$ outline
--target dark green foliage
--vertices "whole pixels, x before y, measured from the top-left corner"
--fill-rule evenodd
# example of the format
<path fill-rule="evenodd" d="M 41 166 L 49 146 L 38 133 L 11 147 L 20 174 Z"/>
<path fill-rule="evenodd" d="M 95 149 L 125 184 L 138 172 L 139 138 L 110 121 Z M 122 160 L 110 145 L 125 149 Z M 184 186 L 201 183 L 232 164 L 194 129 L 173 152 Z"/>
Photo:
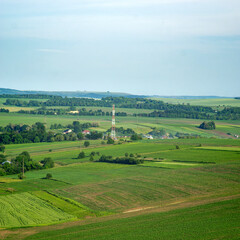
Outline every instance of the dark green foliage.
<path fill-rule="evenodd" d="M 85 123 L 81 124 L 77 121 L 72 122 L 74 123 L 65 126 L 74 131 L 66 134 L 60 133 L 55 134 L 55 133 L 51 131 L 47 132 L 45 127 L 43 123 L 37 122 L 31 126 L 25 125 L 17 125 L 9 124 L 5 127 L 1 127 L 0 131 L 4 132 L 0 134 L 0 144 L 8 144 L 15 143 L 13 144 L 30 143 L 48 142 L 61 141 L 75 141 L 79 139 L 83 139 L 84 137 L 82 133 L 82 129 L 83 130 L 90 127 L 96 127 L 99 125 L 96 123 Z M 97 139 L 102 138 L 102 134 L 95 131 L 86 136 L 86 137 L 90 139 Z M 58 129 L 59 125 L 62 127 L 64 126 L 55 124 L 50 127 L 53 129 Z"/>
<path fill-rule="evenodd" d="M 84 143 L 84 147 L 86 147 L 90 146 L 90 142 L 89 141 L 85 141 Z"/>
<path fill-rule="evenodd" d="M 114 144 L 114 140 L 110 137 L 108 137 L 107 144 Z"/>
<path fill-rule="evenodd" d="M 82 151 L 81 151 L 78 156 L 77 158 L 80 159 L 85 158 L 85 153 Z"/>
<path fill-rule="evenodd" d="M 117 134 L 121 136 L 124 135 L 129 135 L 136 134 L 136 133 L 133 129 L 129 128 L 125 129 L 122 127 L 118 128 L 115 129 Z M 112 128 L 111 128 L 107 130 L 107 132 L 111 132 L 112 130 Z"/>
<path fill-rule="evenodd" d="M 142 137 L 141 136 L 137 134 L 133 134 L 131 137 L 131 140 L 134 141 L 138 140 L 142 140 Z"/>
<path fill-rule="evenodd" d="M 0 112 L 10 113 L 9 112 L 9 110 L 4 108 L 0 108 Z"/>
<path fill-rule="evenodd" d="M 140 159 L 138 159 L 131 157 L 121 157 L 123 158 L 118 157 L 114 159 L 112 156 L 108 156 L 102 155 L 99 160 L 99 162 L 106 162 L 111 163 L 126 164 L 133 165 L 140 164 L 144 163 L 144 160 Z"/>
<path fill-rule="evenodd" d="M 25 177 L 21 171 L 18 175 L 19 180 L 20 179 L 24 179 Z"/>
<path fill-rule="evenodd" d="M 103 134 L 99 132 L 95 131 L 91 132 L 89 133 L 91 134 L 87 134 L 86 137 L 87 138 L 93 140 L 94 140 L 102 138 Z"/>
<path fill-rule="evenodd" d="M 204 120 L 204 122 L 200 124 L 199 128 L 208 130 L 212 130 L 216 129 L 216 126 L 214 121 L 206 122 Z"/>
<path fill-rule="evenodd" d="M 179 145 L 176 145 L 176 149 L 180 149 Z"/>
<path fill-rule="evenodd" d="M 125 153 L 125 157 L 128 157 L 129 154 L 127 153 Z"/>
<path fill-rule="evenodd" d="M 45 159 L 40 162 L 44 165 L 43 166 L 44 169 L 49 168 L 53 168 L 54 167 L 54 163 L 52 159 L 50 157 L 46 158 L 43 158 Z"/>
<path fill-rule="evenodd" d="M 91 155 L 89 160 L 92 161 L 94 161 L 94 159 L 92 155 Z"/>
<path fill-rule="evenodd" d="M 52 174 L 51 173 L 47 173 L 45 178 L 47 179 L 51 179 L 52 178 Z"/>
<path fill-rule="evenodd" d="M 3 153 L 5 152 L 5 147 L 2 143 L 0 146 L 0 152 L 4 152 Z"/>

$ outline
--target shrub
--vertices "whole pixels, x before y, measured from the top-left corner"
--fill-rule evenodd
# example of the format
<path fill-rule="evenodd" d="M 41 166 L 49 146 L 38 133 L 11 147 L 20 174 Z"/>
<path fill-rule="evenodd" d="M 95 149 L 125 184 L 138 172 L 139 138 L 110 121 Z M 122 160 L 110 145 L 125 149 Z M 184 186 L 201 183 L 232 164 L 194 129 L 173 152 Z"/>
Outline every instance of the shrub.
<path fill-rule="evenodd" d="M 113 139 L 109 137 L 107 141 L 107 144 L 114 144 L 114 140 Z"/>
<path fill-rule="evenodd" d="M 18 174 L 18 178 L 20 179 L 24 179 L 25 177 L 22 172 Z"/>
<path fill-rule="evenodd" d="M 82 150 L 82 152 L 80 152 L 77 158 L 80 159 L 85 158 L 85 154 Z"/>
<path fill-rule="evenodd" d="M 52 174 L 51 173 L 47 173 L 46 175 L 46 179 L 51 179 L 52 178 Z"/>
<path fill-rule="evenodd" d="M 176 145 L 176 149 L 180 149 L 179 145 Z"/>
<path fill-rule="evenodd" d="M 54 163 L 52 159 L 50 158 L 43 158 L 45 159 L 40 162 L 43 164 L 43 168 L 46 168 L 44 169 L 49 168 L 53 168 L 54 167 Z"/>
<path fill-rule="evenodd" d="M 89 141 L 85 141 L 84 144 L 85 148 L 86 147 L 90 146 L 90 142 Z"/>

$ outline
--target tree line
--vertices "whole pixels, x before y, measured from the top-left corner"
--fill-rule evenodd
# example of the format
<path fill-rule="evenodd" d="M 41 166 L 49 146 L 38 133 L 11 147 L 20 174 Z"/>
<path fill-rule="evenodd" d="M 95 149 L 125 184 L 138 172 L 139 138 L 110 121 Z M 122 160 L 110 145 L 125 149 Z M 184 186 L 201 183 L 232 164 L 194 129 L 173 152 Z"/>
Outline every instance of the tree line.
<path fill-rule="evenodd" d="M 72 131 L 66 134 L 62 133 L 56 133 L 52 131 L 46 131 L 45 124 L 38 122 L 30 126 L 25 124 L 21 125 L 22 124 L 9 124 L 4 127 L 0 127 L 0 143 L 5 144 L 11 144 L 32 143 L 44 142 L 65 141 L 73 141 L 80 140 L 85 138 L 90 139 L 97 139 L 102 138 L 102 133 L 96 131 L 92 131 L 88 134 L 84 136 L 82 132 L 87 127 L 94 125 L 87 123 L 80 124 L 79 121 L 74 121 L 73 123 L 67 126 L 71 127 Z"/>

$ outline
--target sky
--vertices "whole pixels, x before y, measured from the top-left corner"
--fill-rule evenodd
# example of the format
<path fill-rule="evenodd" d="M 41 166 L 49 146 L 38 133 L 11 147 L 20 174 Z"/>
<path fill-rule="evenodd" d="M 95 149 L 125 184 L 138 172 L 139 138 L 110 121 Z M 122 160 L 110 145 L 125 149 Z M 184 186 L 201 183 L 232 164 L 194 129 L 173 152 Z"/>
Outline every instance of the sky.
<path fill-rule="evenodd" d="M 161 95 L 177 95 L 206 96 L 211 95 L 235 97 L 240 95 L 240 0 L 50 0 L 0 0 L 0 88 L 10 88 L 22 90 L 79 91 L 97 91 L 126 92 L 136 94 Z"/>

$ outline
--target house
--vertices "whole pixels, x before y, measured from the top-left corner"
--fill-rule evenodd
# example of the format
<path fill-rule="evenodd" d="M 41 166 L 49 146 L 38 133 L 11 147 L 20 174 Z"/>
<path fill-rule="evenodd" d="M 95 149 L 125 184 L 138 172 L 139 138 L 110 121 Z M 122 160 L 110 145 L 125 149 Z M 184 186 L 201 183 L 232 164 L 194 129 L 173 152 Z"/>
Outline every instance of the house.
<path fill-rule="evenodd" d="M 70 129 L 66 129 L 68 130 L 63 131 L 63 134 L 67 134 L 72 132 L 72 130 Z"/>
<path fill-rule="evenodd" d="M 73 114 L 78 114 L 80 112 L 78 111 L 71 111 L 68 113 Z"/>
<path fill-rule="evenodd" d="M 86 135 L 90 134 L 90 131 L 89 130 L 85 130 L 81 132 L 83 133 L 82 134 Z"/>
<path fill-rule="evenodd" d="M 5 161 L 1 164 L 4 165 L 6 163 L 12 164 L 11 163 L 10 161 Z"/>

